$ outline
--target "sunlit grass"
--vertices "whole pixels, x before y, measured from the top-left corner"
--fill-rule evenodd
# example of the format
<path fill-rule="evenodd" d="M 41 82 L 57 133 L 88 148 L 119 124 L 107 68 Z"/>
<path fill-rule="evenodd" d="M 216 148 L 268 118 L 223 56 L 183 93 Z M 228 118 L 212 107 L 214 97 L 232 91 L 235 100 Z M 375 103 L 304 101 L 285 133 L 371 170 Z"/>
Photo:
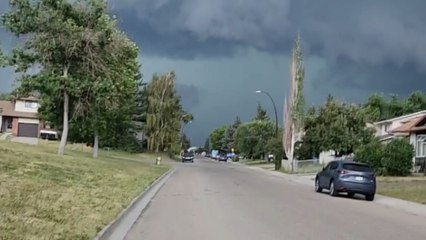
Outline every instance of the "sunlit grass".
<path fill-rule="evenodd" d="M 142 155 L 133 160 L 113 159 L 114 155 L 132 159 L 131 154 L 110 151 L 109 153 L 103 151 L 97 160 L 90 158 L 90 149 L 81 148 L 72 150 L 72 146 L 68 147 L 67 155 L 59 157 L 56 153 L 56 143 L 43 143 L 37 146 L 31 146 L 15 143 L 0 141 L 0 239 L 92 239 L 96 233 L 116 217 L 118 213 L 128 205 L 132 199 L 140 193 L 153 181 L 169 169 L 167 165 L 156 166 L 152 163 L 145 163 L 139 160 Z"/>

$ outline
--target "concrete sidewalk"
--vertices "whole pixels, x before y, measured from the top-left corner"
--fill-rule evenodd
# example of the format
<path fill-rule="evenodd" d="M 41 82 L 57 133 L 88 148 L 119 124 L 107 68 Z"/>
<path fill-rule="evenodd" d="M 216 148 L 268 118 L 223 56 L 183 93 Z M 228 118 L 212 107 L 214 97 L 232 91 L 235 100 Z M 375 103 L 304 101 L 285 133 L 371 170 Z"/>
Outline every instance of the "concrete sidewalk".
<path fill-rule="evenodd" d="M 376 197 L 373 203 L 380 204 L 386 206 L 390 208 L 398 209 L 414 215 L 422 216 L 426 217 L 426 205 L 408 201 L 376 194 Z M 296 175 L 288 174 L 277 171 L 273 171 L 257 166 L 249 166 L 235 162 L 230 162 L 233 164 L 249 168 L 256 171 L 261 171 L 267 174 L 273 175 L 279 177 L 281 177 L 289 181 L 298 183 L 303 185 L 312 187 L 312 191 L 314 190 L 314 186 L 315 174 L 309 175 Z"/>

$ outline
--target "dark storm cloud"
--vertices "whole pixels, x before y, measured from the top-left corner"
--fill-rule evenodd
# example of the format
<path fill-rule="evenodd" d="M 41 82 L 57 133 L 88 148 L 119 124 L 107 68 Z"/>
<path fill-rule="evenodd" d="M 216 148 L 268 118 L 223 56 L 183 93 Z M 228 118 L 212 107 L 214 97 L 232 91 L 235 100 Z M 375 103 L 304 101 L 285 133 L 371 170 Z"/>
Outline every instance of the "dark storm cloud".
<path fill-rule="evenodd" d="M 129 28 L 132 24 L 132 33 L 148 46 L 151 53 L 187 56 L 201 54 L 209 55 L 226 54 L 237 46 L 251 46 L 266 51 L 280 53 L 289 53 L 292 40 L 299 30 L 302 35 L 307 54 L 315 54 L 335 61 L 341 55 L 354 61 L 380 65 L 388 61 L 400 67 L 412 60 L 420 68 L 426 67 L 426 30 L 424 26 L 426 18 L 422 13 L 426 6 L 426 1 L 414 0 L 407 2 L 393 0 L 359 1 L 348 1 L 326 0 L 322 1 L 294 0 L 265 0 L 260 2 L 256 0 L 160 0 L 130 0 L 124 1 L 113 0 L 110 5 L 122 18 L 124 28 Z M 129 8 L 133 9 L 130 13 Z"/>
<path fill-rule="evenodd" d="M 185 111 L 190 111 L 198 104 L 199 100 L 199 90 L 196 86 L 177 83 L 176 85 L 176 89 L 179 96 L 181 96 L 181 100 L 182 106 Z"/>
<path fill-rule="evenodd" d="M 122 1 L 114 0 L 110 2 L 111 8 L 121 20 L 121 25 L 124 29 L 129 31 L 131 36 L 143 45 L 146 50 L 145 54 L 150 54 L 188 58 L 198 56 L 207 57 L 229 55 L 234 53 L 235 47 L 244 46 L 253 46 L 262 50 L 275 51 L 283 46 L 284 37 L 287 27 L 288 0 L 268 0 L 260 4 L 256 1 L 236 1 L 184 0 L 140 1 L 132 0 Z"/>
<path fill-rule="evenodd" d="M 326 0 L 319 1 L 299 0 L 265 0 L 260 2 L 255 0 L 163 0 L 159 1 L 147 0 L 138 1 L 134 0 L 120 1 L 121 5 L 115 0 L 110 3 L 121 19 L 121 24 L 142 46 L 143 54 L 150 55 L 189 59 L 197 57 L 228 57 L 233 55 L 241 48 L 252 47 L 270 54 L 278 54 L 289 55 L 294 38 L 299 31 L 302 37 L 305 58 L 318 57 L 326 63 L 325 69 L 319 74 L 310 75 L 312 66 L 307 65 L 306 93 L 308 102 L 317 102 L 329 94 L 352 101 L 363 101 L 367 95 L 373 92 L 384 92 L 405 95 L 416 89 L 426 90 L 422 80 L 426 78 L 426 16 L 422 12 L 426 7 L 426 1 L 414 0 L 407 2 L 393 0 L 359 1 L 348 1 Z"/>

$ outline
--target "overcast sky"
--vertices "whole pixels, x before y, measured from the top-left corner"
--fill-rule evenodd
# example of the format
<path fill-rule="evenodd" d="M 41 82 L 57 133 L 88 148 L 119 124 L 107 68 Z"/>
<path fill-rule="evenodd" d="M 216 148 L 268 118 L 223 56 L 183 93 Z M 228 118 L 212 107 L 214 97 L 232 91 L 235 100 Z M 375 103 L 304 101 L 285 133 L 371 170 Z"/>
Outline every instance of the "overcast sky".
<path fill-rule="evenodd" d="M 306 73 L 305 94 L 308 105 L 321 104 L 329 94 L 351 102 L 363 102 L 372 92 L 394 93 L 404 96 L 415 90 L 426 90 L 426 16 L 424 12 L 426 1 L 422 0 L 399 1 L 395 0 L 364 0 L 352 1 L 330 0 L 314 1 L 300 0 L 109 0 L 111 12 L 118 17 L 121 27 L 141 48 L 140 60 L 145 81 L 149 81 L 153 73 L 176 70 L 178 86 L 185 109 L 195 114 L 195 121 L 186 127 L 186 131 L 195 144 L 202 144 L 210 131 L 217 126 L 231 123 L 237 114 L 244 120 L 250 120 L 255 113 L 257 103 L 263 104 L 273 118 L 273 108 L 266 96 L 254 94 L 259 89 L 267 91 L 275 98 L 281 122 L 283 102 L 289 86 L 289 56 L 295 36 L 300 32 L 304 53 Z M 10 69 L 0 70 L 0 92 L 8 92 L 12 89 L 13 75 Z M 14 40 L 9 34 L 0 31 L 1 42 L 5 48 L 13 47 Z M 0 1 L 0 12 L 6 8 L 5 0 Z"/>

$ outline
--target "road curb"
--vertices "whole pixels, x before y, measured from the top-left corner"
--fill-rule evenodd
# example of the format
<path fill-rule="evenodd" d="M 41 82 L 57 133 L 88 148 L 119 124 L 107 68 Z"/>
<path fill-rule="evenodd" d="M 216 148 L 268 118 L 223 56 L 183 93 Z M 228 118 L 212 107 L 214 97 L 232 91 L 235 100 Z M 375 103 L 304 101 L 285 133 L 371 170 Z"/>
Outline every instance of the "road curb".
<path fill-rule="evenodd" d="M 144 210 L 145 210 L 153 198 L 156 194 L 172 175 L 175 172 L 176 168 L 172 168 L 158 178 L 145 189 L 142 193 L 132 200 L 128 206 L 123 210 L 120 213 L 116 218 L 100 231 L 94 239 L 95 240 L 120 240 L 125 238 L 125 237 Z"/>

